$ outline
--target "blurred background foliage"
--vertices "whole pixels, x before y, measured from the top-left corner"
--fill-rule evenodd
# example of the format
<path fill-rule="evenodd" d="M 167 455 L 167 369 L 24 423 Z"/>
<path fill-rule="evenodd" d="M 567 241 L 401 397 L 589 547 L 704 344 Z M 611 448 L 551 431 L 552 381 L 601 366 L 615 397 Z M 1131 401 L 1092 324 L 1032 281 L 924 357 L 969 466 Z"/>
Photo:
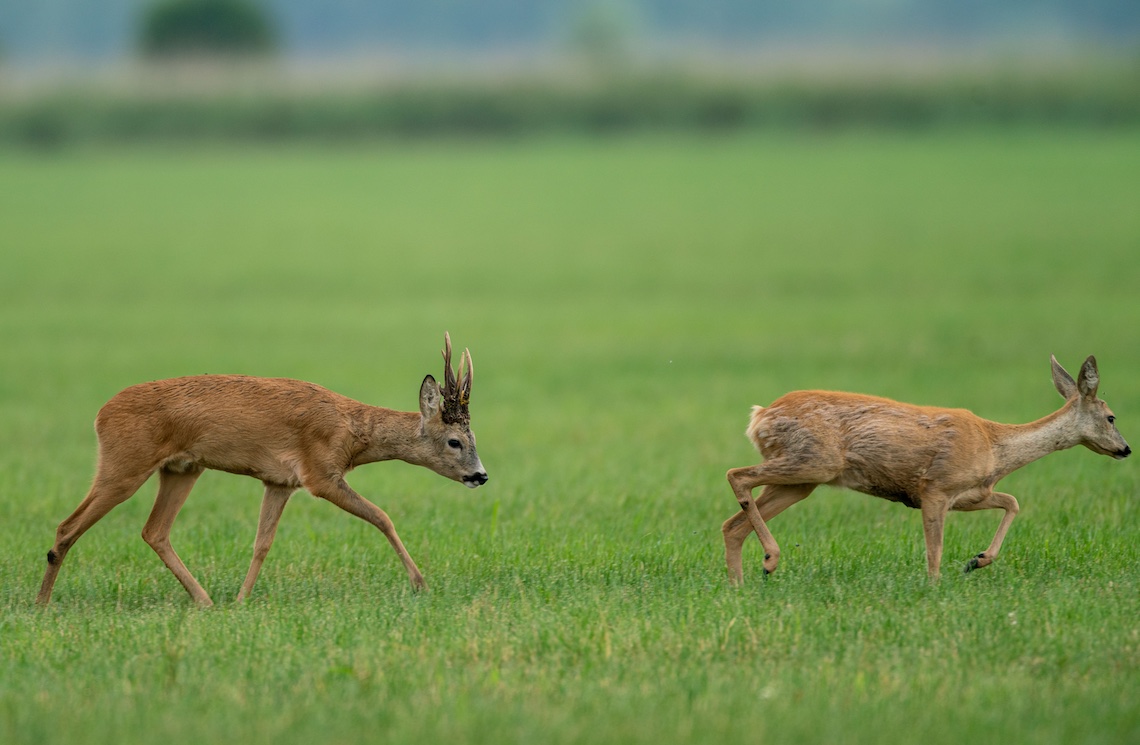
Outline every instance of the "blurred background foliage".
<path fill-rule="evenodd" d="M 140 47 L 144 53 L 154 57 L 180 57 L 206 55 L 252 55 L 265 54 L 275 47 L 275 38 L 273 27 L 268 14 L 258 6 L 246 0 L 163 0 L 147 7 L 143 14 L 139 36 Z"/>
<path fill-rule="evenodd" d="M 869 126 L 907 129 L 962 124 L 1050 124 L 1117 127 L 1140 122 L 1140 3 L 1121 0 L 945 3 L 917 0 L 800 3 L 678 0 L 387 1 L 245 0 L 0 0 L 0 144 L 50 147 L 72 142 L 327 139 L 453 135 L 506 136 L 540 133 Z"/>

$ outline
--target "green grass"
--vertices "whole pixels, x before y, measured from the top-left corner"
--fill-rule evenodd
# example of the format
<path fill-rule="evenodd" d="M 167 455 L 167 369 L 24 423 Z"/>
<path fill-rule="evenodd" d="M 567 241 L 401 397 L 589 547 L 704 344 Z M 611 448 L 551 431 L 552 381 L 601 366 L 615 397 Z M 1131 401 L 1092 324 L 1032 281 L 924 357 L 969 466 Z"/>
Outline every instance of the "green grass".
<path fill-rule="evenodd" d="M 1114 462 L 1078 448 L 1032 465 L 1002 482 L 1023 506 L 995 566 L 964 577 L 961 565 L 990 542 L 997 513 L 953 514 L 948 521 L 943 582 L 928 585 L 918 512 L 869 497 L 825 489 L 771 522 L 784 554 L 779 572 L 763 580 L 757 541 L 747 545 L 744 588 L 726 586 L 719 525 L 737 509 L 723 471 L 756 461 L 743 432 L 749 408 L 795 388 L 834 387 L 970 409 L 995 420 L 1031 421 L 1060 404 L 1048 377 L 1051 352 L 1074 372 L 1086 354 L 1099 355 L 1103 394 L 1135 445 L 1140 399 L 1140 136 L 1136 135 L 1030 132 L 570 140 L 318 149 L 79 150 L 45 156 L 0 152 L 0 740 L 6 743 L 616 742 L 958 742 L 1115 743 L 1140 739 L 1140 490 L 1135 461 Z M 423 374 L 439 374 L 443 329 L 476 360 L 472 423 L 492 481 L 475 493 L 407 464 L 376 464 L 352 473 L 350 483 L 388 511 L 433 590 L 413 596 L 396 557 L 375 529 L 301 493 L 292 500 L 250 603 L 233 606 L 251 551 L 261 485 L 215 472 L 200 480 L 173 533 L 174 545 L 219 606 L 201 612 L 138 536 L 153 501 L 153 483 L 98 524 L 71 551 L 47 610 L 32 607 L 56 524 L 80 502 L 93 471 L 93 414 L 117 390 L 141 380 L 211 371 L 304 377 L 367 402 L 412 410 Z"/>

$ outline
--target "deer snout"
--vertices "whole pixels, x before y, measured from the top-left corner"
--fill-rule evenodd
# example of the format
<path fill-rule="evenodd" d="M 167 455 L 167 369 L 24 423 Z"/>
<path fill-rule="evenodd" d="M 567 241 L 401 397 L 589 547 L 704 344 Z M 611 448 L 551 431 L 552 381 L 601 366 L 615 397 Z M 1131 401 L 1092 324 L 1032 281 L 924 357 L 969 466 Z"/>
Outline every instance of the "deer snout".
<path fill-rule="evenodd" d="M 1118 451 L 1113 456 L 1118 459 L 1123 459 L 1131 455 L 1131 450 L 1130 446 L 1126 445 L 1123 449 Z"/>
<path fill-rule="evenodd" d="M 485 471 L 480 471 L 473 474 L 464 476 L 461 481 L 468 487 L 473 489 L 486 483 L 490 479 Z"/>

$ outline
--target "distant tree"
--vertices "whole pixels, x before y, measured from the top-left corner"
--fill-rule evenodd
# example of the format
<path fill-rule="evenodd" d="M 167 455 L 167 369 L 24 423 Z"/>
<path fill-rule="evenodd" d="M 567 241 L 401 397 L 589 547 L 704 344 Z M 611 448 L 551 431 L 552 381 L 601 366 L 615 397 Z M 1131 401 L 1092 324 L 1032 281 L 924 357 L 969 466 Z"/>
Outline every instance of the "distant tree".
<path fill-rule="evenodd" d="M 275 48 L 276 38 L 272 24 L 266 14 L 259 6 L 248 0 L 159 0 L 145 11 L 142 21 L 140 45 L 145 54 L 158 57 L 210 55 L 243 55 L 267 53 Z"/>

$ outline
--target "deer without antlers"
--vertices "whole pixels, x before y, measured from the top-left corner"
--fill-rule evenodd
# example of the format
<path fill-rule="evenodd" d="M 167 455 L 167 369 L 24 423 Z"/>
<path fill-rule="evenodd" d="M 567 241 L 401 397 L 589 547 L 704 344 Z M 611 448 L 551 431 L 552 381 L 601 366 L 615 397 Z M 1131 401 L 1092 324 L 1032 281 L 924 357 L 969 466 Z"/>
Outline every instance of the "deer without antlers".
<path fill-rule="evenodd" d="M 820 484 L 844 487 L 922 510 L 929 577 L 938 578 L 942 552 L 944 519 L 948 511 L 1000 509 L 1005 513 L 989 547 L 969 560 L 966 572 L 989 565 L 997 557 L 1006 534 L 1020 507 L 1015 497 L 993 490 L 996 483 L 1013 471 L 1052 452 L 1082 444 L 1095 452 L 1122 460 L 1132 452 L 1116 427 L 1113 412 L 1096 396 L 1099 378 L 1095 357 L 1089 356 L 1082 366 L 1076 382 L 1052 356 L 1052 381 L 1066 402 L 1058 411 L 1029 424 L 1011 425 L 988 421 L 965 410 L 910 405 L 883 398 L 841 392 L 800 391 L 787 394 L 766 407 L 754 406 L 746 434 L 765 458 L 761 465 L 730 469 L 726 475 L 742 510 L 722 524 L 728 570 L 733 581 L 742 582 L 742 545 L 754 531 L 763 545 L 765 575 L 776 570 L 781 551 L 765 522 L 808 496 Z M 752 489 L 764 485 L 761 495 L 753 501 Z"/>
<path fill-rule="evenodd" d="M 209 606 L 213 602 L 172 548 L 169 537 L 175 518 L 205 468 L 252 476 L 265 484 L 251 565 L 237 598 L 240 602 L 249 595 L 274 538 L 279 519 L 290 495 L 299 487 L 376 526 L 390 542 L 404 566 L 414 589 L 426 589 L 425 580 L 398 536 L 387 514 L 351 489 L 343 478 L 346 472 L 361 464 L 394 459 L 425 467 L 474 489 L 488 480 L 469 426 L 469 401 L 474 367 L 467 349 L 459 364 L 459 380 L 452 368 L 450 336 L 445 333 L 445 380 L 442 388 L 430 374 L 421 383 L 418 412 L 403 412 L 367 405 L 310 383 L 294 380 L 225 375 L 205 375 L 143 383 L 123 390 L 102 407 L 95 420 L 99 458 L 93 486 L 78 508 L 59 525 L 37 602 L 46 605 L 66 554 L 82 534 L 117 505 L 131 497 L 155 471 L 159 474 L 158 498 L 141 534 L 198 604 Z"/>

